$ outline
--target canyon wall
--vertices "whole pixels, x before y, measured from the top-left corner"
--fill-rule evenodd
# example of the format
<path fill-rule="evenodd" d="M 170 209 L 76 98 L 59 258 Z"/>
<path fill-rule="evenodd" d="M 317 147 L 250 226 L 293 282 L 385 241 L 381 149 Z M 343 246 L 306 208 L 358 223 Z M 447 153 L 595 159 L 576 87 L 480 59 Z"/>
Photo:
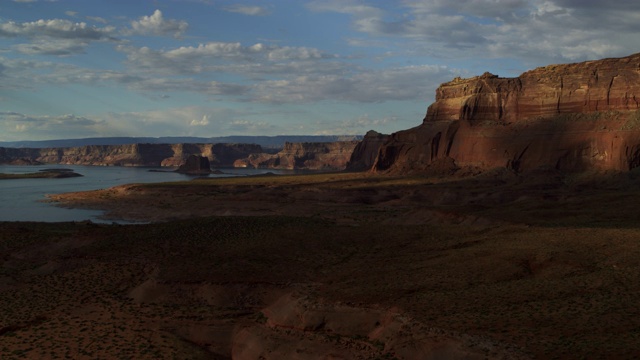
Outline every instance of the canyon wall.
<path fill-rule="evenodd" d="M 0 148 L 0 163 L 9 163 L 24 162 L 54 164 L 93 165 L 106 166 L 178 166 L 184 164 L 189 155 L 197 155 L 207 157 L 212 166 L 225 167 L 232 166 L 234 161 L 240 158 L 245 157 L 252 153 L 259 153 L 263 151 L 259 145 L 247 144 L 220 144 L 140 144 L 118 145 L 94 145 L 77 147 L 32 149 L 28 148 Z"/>
<path fill-rule="evenodd" d="M 346 167 L 356 146 L 360 142 L 356 141 L 341 141 L 339 142 L 309 143 L 285 143 L 284 149 L 276 154 L 253 154 L 243 159 L 237 160 L 234 165 L 238 167 L 271 168 L 276 169 L 296 169 L 319 170 L 344 170 Z"/>
<path fill-rule="evenodd" d="M 542 67 L 524 73 L 516 78 L 503 78 L 487 73 L 481 76 L 465 79 L 457 78 L 437 88 L 435 103 L 429 106 L 422 124 L 414 128 L 394 133 L 380 149 L 372 170 L 402 173 L 420 172 L 443 166 L 454 168 L 465 167 L 483 169 L 506 167 L 516 172 L 547 168 L 570 172 L 592 170 L 614 170 L 625 171 L 640 166 L 640 53 L 628 57 Z"/>
<path fill-rule="evenodd" d="M 365 171 L 370 169 L 374 164 L 380 148 L 388 139 L 390 135 L 383 134 L 370 130 L 365 135 L 363 139 L 355 147 L 347 164 L 346 169 L 350 171 Z"/>

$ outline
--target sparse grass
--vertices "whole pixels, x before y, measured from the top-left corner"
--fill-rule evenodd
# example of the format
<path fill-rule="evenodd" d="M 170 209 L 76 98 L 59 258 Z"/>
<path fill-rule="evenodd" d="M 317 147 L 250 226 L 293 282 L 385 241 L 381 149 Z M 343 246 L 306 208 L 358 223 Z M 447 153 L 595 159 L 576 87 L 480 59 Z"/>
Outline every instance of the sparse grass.
<path fill-rule="evenodd" d="M 278 294 L 309 286 L 309 293 L 328 301 L 395 307 L 429 327 L 478 336 L 517 346 L 537 358 L 631 358 L 639 356 L 640 318 L 636 302 L 640 293 L 640 229 L 635 210 L 639 191 L 632 186 L 609 187 L 575 184 L 544 187 L 542 192 L 537 185 L 467 179 L 400 178 L 338 173 L 309 175 L 230 178 L 135 186 L 121 199 L 130 210 L 146 209 L 174 215 L 186 208 L 198 214 L 212 209 L 244 211 L 254 216 L 211 216 L 140 225 L 114 226 L 83 223 L 0 223 L 0 288 L 0 328 L 18 326 L 0 335 L 0 350 L 13 356 L 38 357 L 41 351 L 54 358 L 86 356 L 119 358 L 210 357 L 211 352 L 230 355 L 225 345 L 193 335 L 233 328 L 228 324 L 249 323 L 258 327 L 268 322 L 263 310 Z M 321 337 L 337 347 L 363 340 L 334 333 Z M 385 343 L 367 342 L 383 359 L 395 356 L 385 348 Z M 486 223 L 462 222 L 480 216 Z M 457 196 L 453 202 L 440 201 L 446 196 Z M 265 217 L 265 209 L 282 211 Z M 58 264 L 47 271 L 46 264 Z"/>

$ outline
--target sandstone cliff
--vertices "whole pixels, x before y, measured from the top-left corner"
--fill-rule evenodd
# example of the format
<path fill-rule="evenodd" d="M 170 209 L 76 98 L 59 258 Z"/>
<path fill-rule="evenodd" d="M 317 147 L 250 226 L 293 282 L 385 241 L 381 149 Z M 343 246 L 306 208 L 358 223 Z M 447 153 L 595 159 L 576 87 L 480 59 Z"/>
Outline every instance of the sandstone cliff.
<path fill-rule="evenodd" d="M 131 144 L 129 145 L 98 145 L 64 148 L 45 148 L 41 149 L 19 148 L 0 148 L 0 163 L 10 163 L 18 159 L 35 162 L 54 164 L 96 165 L 107 166 L 178 166 L 184 164 L 190 155 L 206 156 L 212 165 L 220 167 L 232 166 L 234 161 L 247 156 L 252 153 L 258 153 L 263 150 L 259 145 L 247 144 Z"/>
<path fill-rule="evenodd" d="M 180 165 L 176 172 L 187 174 L 196 175 L 201 175 L 208 174 L 212 173 L 209 159 L 204 156 L 194 155 L 190 155 L 186 160 L 184 164 Z"/>
<path fill-rule="evenodd" d="M 470 167 L 482 169 L 505 167 L 518 172 L 542 168 L 550 168 L 562 171 L 608 170 L 627 170 L 640 166 L 640 53 L 628 57 L 571 64 L 546 66 L 529 71 L 516 78 L 503 78 L 487 73 L 481 76 L 465 79 L 457 78 L 440 86 L 436 93 L 436 101 L 429 108 L 422 124 L 414 128 L 393 134 L 381 148 L 373 168 L 378 171 L 408 172 L 429 170 L 434 167 Z"/>
<path fill-rule="evenodd" d="M 366 133 L 362 141 L 359 142 L 354 149 L 347 165 L 346 169 L 350 171 L 363 171 L 371 169 L 375 161 L 380 148 L 388 139 L 390 135 L 382 134 L 372 130 Z"/>
<path fill-rule="evenodd" d="M 234 166 L 239 167 L 269 168 L 278 169 L 297 169 L 320 170 L 344 170 L 358 142 L 359 141 L 343 141 L 339 142 L 313 143 L 285 143 L 284 149 L 276 154 L 257 153 L 235 162 Z"/>

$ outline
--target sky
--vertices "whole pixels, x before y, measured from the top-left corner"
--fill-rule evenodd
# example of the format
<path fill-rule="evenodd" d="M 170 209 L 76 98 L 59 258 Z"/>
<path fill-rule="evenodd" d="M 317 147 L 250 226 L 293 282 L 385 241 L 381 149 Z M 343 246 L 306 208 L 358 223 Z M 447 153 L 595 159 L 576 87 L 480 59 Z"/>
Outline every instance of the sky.
<path fill-rule="evenodd" d="M 489 72 L 504 77 L 513 77 L 539 66 L 630 55 L 640 51 L 640 3 L 636 0 L 605 1 L 601 0 L 287 0 L 275 1 L 179 0 L 0 0 L 0 141 L 37 140 L 121 136 L 324 135 L 364 134 L 369 130 L 390 133 L 420 125 L 438 86 L 458 76 L 470 77 Z"/>

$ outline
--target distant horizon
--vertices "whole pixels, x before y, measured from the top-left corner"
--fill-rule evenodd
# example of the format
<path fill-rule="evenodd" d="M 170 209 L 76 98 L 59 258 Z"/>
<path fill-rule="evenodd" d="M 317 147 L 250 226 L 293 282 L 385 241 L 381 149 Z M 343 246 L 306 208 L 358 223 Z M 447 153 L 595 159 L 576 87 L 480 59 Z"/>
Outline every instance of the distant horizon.
<path fill-rule="evenodd" d="M 503 77 L 513 77 L 542 66 L 626 56 L 640 51 L 640 4 L 625 2 L 601 3 L 593 1 L 548 0 L 464 0 L 453 2 L 438 0 L 406 0 L 395 2 L 380 0 L 254 0 L 119 2 L 98 2 L 78 0 L 10 0 L 0 3 L 0 142 L 41 141 L 66 138 L 200 136 L 204 133 L 219 136 L 251 136 L 365 134 L 369 129 L 388 134 L 418 126 L 439 85 L 457 77 L 468 78 L 488 72 Z"/>
<path fill-rule="evenodd" d="M 137 137 L 130 137 L 126 136 L 120 137 L 96 137 L 40 140 L 32 140 L 0 141 L 0 147 L 19 148 L 30 146 L 45 147 L 73 147 L 99 145 L 113 146 L 148 142 L 152 144 L 170 144 L 187 143 L 212 142 L 229 143 L 243 140 L 269 148 L 280 147 L 286 142 L 324 142 L 341 141 L 341 138 L 350 138 L 356 140 L 361 140 L 365 135 L 263 135 L 240 135 L 234 136 L 229 136 L 198 137 L 190 136 L 169 136 L 153 137 L 149 136 Z M 135 142 L 129 142 L 126 140 L 139 140 Z M 137 142 L 140 140 L 144 142 Z"/>
<path fill-rule="evenodd" d="M 108 139 L 129 138 L 147 138 L 151 139 L 176 138 L 200 138 L 204 139 L 223 138 L 246 137 L 265 137 L 269 138 L 286 137 L 359 137 L 363 137 L 366 133 L 364 134 L 329 134 L 323 135 L 301 134 L 291 134 L 263 135 L 244 135 L 238 134 L 234 135 L 214 136 L 96 136 L 72 138 L 55 138 L 36 140 L 24 140 L 0 141 L 0 143 L 25 142 L 59 141 L 74 140 Z"/>

